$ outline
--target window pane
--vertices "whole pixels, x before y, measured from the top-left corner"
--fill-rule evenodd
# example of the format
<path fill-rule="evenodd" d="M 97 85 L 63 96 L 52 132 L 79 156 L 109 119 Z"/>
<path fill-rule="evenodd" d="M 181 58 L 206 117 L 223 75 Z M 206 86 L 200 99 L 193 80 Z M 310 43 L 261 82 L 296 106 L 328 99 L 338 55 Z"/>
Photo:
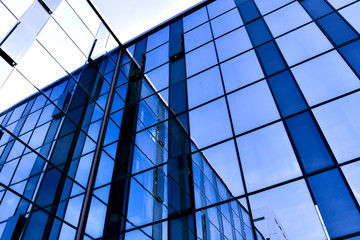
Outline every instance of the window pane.
<path fill-rule="evenodd" d="M 187 85 L 188 97 L 189 107 L 190 109 L 201 104 L 220 96 L 224 94 L 223 89 L 220 73 L 218 67 L 214 67 L 214 68 L 193 77 L 187 80 Z"/>
<path fill-rule="evenodd" d="M 264 18 L 270 29 L 274 37 L 276 37 L 287 32 L 304 24 L 312 20 L 302 7 L 297 1 L 287 6 L 264 17 Z"/>
<path fill-rule="evenodd" d="M 301 175 L 301 171 L 287 135 L 282 123 L 277 123 L 242 136 L 236 139 L 246 183 L 247 189 L 250 192 L 288 180 Z"/>
<path fill-rule="evenodd" d="M 360 32 L 360 15 L 358 14 L 360 11 L 360 2 L 358 2 L 356 3 L 351 5 L 339 11 L 344 18 L 356 29 L 359 34 Z"/>
<path fill-rule="evenodd" d="M 356 41 L 346 45 L 345 46 L 340 48 L 340 52 L 344 55 L 345 58 L 353 68 L 356 72 L 358 74 L 360 74 L 360 56 L 358 53 L 360 50 L 360 40 L 358 40 Z"/>
<path fill-rule="evenodd" d="M 157 48 L 152 51 L 147 53 L 146 56 L 145 72 L 147 72 L 152 69 L 161 65 L 169 61 L 169 47 L 168 43 L 167 43 L 158 48 Z"/>
<path fill-rule="evenodd" d="M 185 47 L 185 51 L 187 52 L 207 42 L 212 40 L 212 36 L 209 22 L 204 24 L 196 28 L 185 34 L 184 35 Z"/>
<path fill-rule="evenodd" d="M 286 120 L 287 125 L 292 138 L 295 145 L 301 161 L 306 172 L 309 173 L 326 167 L 333 166 L 333 162 L 331 157 L 309 113 L 307 112 L 298 115 L 293 117 Z"/>
<path fill-rule="evenodd" d="M 360 204 L 360 161 L 358 161 L 344 166 L 342 167 L 342 171 L 343 171 L 347 181 L 348 181 L 349 184 L 353 193 L 356 198 L 358 203 Z"/>
<path fill-rule="evenodd" d="M 285 35 L 277 39 L 276 40 L 287 62 L 290 66 L 314 56 L 332 48 L 332 44 L 330 43 L 319 29 L 314 23 L 312 23 Z"/>
<path fill-rule="evenodd" d="M 262 17 L 259 19 L 246 25 L 246 27 L 247 29 L 253 44 L 255 46 L 262 44 L 272 39 L 272 36 L 267 27 Z"/>
<path fill-rule="evenodd" d="M 244 26 L 241 28 L 236 30 L 216 40 L 215 41 L 219 57 L 220 62 L 225 60 L 240 53 L 252 48 L 252 44 L 251 43 L 248 35 Z"/>
<path fill-rule="evenodd" d="M 161 90 L 169 86 L 169 64 L 166 64 L 146 74 L 151 82 L 155 87 L 156 91 Z"/>
<path fill-rule="evenodd" d="M 210 18 L 213 18 L 222 13 L 236 6 L 234 0 L 217 0 L 207 6 L 209 13 Z"/>
<path fill-rule="evenodd" d="M 295 83 L 293 78 L 289 71 L 285 71 L 274 76 L 268 79 L 269 85 L 274 95 L 274 97 L 280 110 L 281 114 L 285 117 L 305 109 L 307 107 L 303 98 L 298 88 Z"/>
<path fill-rule="evenodd" d="M 238 9 L 234 9 L 212 20 L 211 23 L 212 28 L 213 32 L 215 38 L 220 36 L 234 29 L 243 25 L 243 23 L 239 13 Z"/>
<path fill-rule="evenodd" d="M 183 18 L 183 24 L 184 32 L 185 32 L 207 21 L 208 20 L 207 11 L 205 7 L 204 7 L 189 15 Z"/>
<path fill-rule="evenodd" d="M 251 1 L 246 1 L 242 4 L 238 6 L 239 9 L 243 18 L 245 23 L 247 23 L 259 17 L 260 17 L 260 15 L 253 1 L 249 0 Z"/>
<path fill-rule="evenodd" d="M 334 154 L 338 162 L 341 163 L 356 158 L 360 156 L 360 148 L 358 147 L 360 143 L 360 110 L 358 107 L 360 99 L 360 93 L 356 93 L 316 108 L 313 111 L 318 122 Z"/>
<path fill-rule="evenodd" d="M 355 1 L 356 0 L 328 0 L 333 6 L 333 7 L 337 9 L 338 8 L 342 7 Z"/>
<path fill-rule="evenodd" d="M 301 1 L 302 6 L 306 9 L 313 18 L 316 19 L 329 13 L 333 11 L 332 9 L 326 1 L 322 0 L 304 0 L 306 1 Z"/>
<path fill-rule="evenodd" d="M 259 57 L 265 72 L 267 75 L 271 75 L 282 70 L 286 68 L 286 66 L 282 58 L 278 49 L 273 41 L 270 42 L 256 48 L 256 52 L 258 53 Z"/>
<path fill-rule="evenodd" d="M 227 92 L 231 91 L 244 86 L 251 83 L 264 77 L 261 67 L 256 56 L 255 52 L 252 50 L 232 59 L 221 64 L 221 68 L 225 84 L 225 88 Z"/>
<path fill-rule="evenodd" d="M 355 31 L 351 29 L 349 25 L 336 13 L 332 13 L 332 14 L 326 16 L 318 20 L 318 22 L 324 30 L 330 37 L 336 45 L 340 45 L 349 41 L 357 37 L 359 37 L 358 36 Z"/>
<path fill-rule="evenodd" d="M 255 225 L 264 236 L 267 239 L 289 239 L 296 240 L 313 239 L 315 240 L 326 239 L 324 232 L 305 181 L 301 180 L 272 189 L 249 197 Z"/>
<path fill-rule="evenodd" d="M 169 41 L 169 28 L 168 26 L 164 28 L 149 36 L 147 40 L 147 46 L 146 50 L 147 52 L 160 45 L 168 41 Z"/>
<path fill-rule="evenodd" d="M 308 178 L 311 189 L 313 193 L 326 227 L 331 238 L 341 237 L 341 236 L 357 232 L 360 230 L 360 215 L 358 210 L 350 195 L 348 190 L 338 170 L 334 169 Z"/>
<path fill-rule="evenodd" d="M 292 1 L 290 0 L 274 0 L 270 1 L 266 0 L 255 0 L 257 6 L 262 14 L 263 15 L 280 7 Z"/>
<path fill-rule="evenodd" d="M 217 59 L 214 47 L 214 45 L 211 41 L 211 43 L 205 45 L 185 55 L 186 61 L 186 71 L 187 77 L 194 75 L 196 73 L 214 65 L 217 64 Z"/>
<path fill-rule="evenodd" d="M 238 196 L 244 193 L 239 165 L 235 147 L 235 142 L 232 140 L 216 146 L 202 151 L 204 157 L 206 162 L 210 164 L 213 168 L 215 173 L 222 179 L 227 187 L 230 191 L 233 197 Z"/>
<path fill-rule="evenodd" d="M 272 97 L 269 89 L 265 81 L 261 81 L 260 83 L 257 83 L 248 87 L 231 94 L 228 96 L 231 114 L 236 134 L 242 133 L 250 130 L 278 119 L 280 117 L 277 110 L 275 103 Z"/>
<path fill-rule="evenodd" d="M 194 142 L 200 149 L 211 144 L 215 143 L 232 136 L 232 133 L 226 105 L 224 97 L 220 99 L 215 101 L 189 112 L 190 122 L 190 126 L 191 136 Z"/>
<path fill-rule="evenodd" d="M 310 106 L 314 105 L 343 94 L 359 88 L 360 86 L 360 82 L 353 72 L 336 51 L 331 52 L 306 62 L 291 69 L 306 99 Z"/>

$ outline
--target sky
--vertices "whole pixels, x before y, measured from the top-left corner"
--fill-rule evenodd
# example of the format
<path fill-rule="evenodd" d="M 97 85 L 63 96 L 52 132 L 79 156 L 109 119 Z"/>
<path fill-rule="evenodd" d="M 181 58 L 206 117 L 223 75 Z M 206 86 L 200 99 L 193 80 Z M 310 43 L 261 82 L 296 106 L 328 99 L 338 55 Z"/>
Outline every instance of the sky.
<path fill-rule="evenodd" d="M 98 8 L 106 21 L 122 43 L 124 43 L 146 31 L 163 22 L 177 14 L 202 1 L 200 0 L 130 0 L 93 0 L 94 5 Z"/>

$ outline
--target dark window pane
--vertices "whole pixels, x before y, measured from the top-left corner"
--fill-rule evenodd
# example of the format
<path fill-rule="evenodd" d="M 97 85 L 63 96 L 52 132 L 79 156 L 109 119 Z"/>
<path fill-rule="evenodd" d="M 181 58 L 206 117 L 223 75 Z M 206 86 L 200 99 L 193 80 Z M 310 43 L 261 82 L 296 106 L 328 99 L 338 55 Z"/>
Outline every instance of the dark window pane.
<path fill-rule="evenodd" d="M 360 75 L 360 54 L 359 56 L 360 48 L 360 40 L 358 40 L 345 46 L 341 48 L 340 47 L 340 52 L 343 54 L 346 59 L 358 74 Z"/>
<path fill-rule="evenodd" d="M 243 4 L 237 7 L 241 10 L 240 11 L 245 23 L 247 23 L 255 19 L 260 16 L 258 11 L 253 1 L 250 0 Z"/>
<path fill-rule="evenodd" d="M 306 105 L 292 77 L 288 71 L 286 71 L 269 78 L 268 80 L 270 87 L 274 95 L 276 101 L 283 116 L 285 117 L 300 111 L 306 109 Z"/>
<path fill-rule="evenodd" d="M 326 16 L 318 20 L 318 22 L 321 26 L 334 42 L 336 45 L 340 45 L 353 39 L 357 37 L 357 35 L 343 19 L 336 13 L 332 13 L 332 14 Z"/>
<path fill-rule="evenodd" d="M 246 26 L 247 29 L 253 44 L 255 46 L 259 45 L 266 42 L 267 41 L 271 40 L 272 37 L 263 19 L 261 18 L 251 23 Z"/>
<path fill-rule="evenodd" d="M 291 135 L 299 155 L 304 168 L 307 173 L 309 173 L 327 167 L 332 166 L 333 162 L 329 153 L 309 113 L 306 112 L 286 120 L 286 124 L 287 124 Z"/>
<path fill-rule="evenodd" d="M 331 238 L 334 238 L 360 231 L 360 215 L 358 210 L 338 170 L 334 169 L 308 178 L 309 182 L 311 188 L 328 232 Z"/>
<path fill-rule="evenodd" d="M 324 1 L 326 0 L 303 0 L 305 1 L 301 1 L 302 6 L 305 8 L 312 17 L 312 18 L 316 18 L 315 19 L 320 17 L 331 12 L 332 12 L 332 8 Z"/>
<path fill-rule="evenodd" d="M 270 42 L 263 45 L 261 46 L 256 49 L 257 52 L 260 60 L 267 75 L 271 75 L 282 70 L 286 68 L 285 64 L 279 52 L 279 51 L 275 45 L 274 42 Z"/>

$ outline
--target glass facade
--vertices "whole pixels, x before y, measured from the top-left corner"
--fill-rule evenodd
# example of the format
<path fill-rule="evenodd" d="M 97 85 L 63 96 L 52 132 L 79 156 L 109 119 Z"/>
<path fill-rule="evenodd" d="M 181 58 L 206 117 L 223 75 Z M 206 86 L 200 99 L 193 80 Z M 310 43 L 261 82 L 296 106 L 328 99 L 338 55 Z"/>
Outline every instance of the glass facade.
<path fill-rule="evenodd" d="M 88 1 L 82 0 L 0 0 L 0 67 L 0 239 L 64 239 L 245 240 L 333 240 L 360 239 L 360 111 L 357 107 L 360 102 L 360 1 L 352 0 L 226 0 L 206 1 L 127 43 L 121 44 Z"/>

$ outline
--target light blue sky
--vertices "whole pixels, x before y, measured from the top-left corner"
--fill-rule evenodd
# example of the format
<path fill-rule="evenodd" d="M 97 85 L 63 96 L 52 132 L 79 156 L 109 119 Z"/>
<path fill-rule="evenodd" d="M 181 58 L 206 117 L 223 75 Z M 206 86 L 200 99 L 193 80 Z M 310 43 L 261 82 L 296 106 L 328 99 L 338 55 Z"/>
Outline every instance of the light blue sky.
<path fill-rule="evenodd" d="M 149 0 L 145 1 L 141 0 L 134 0 L 130 1 L 120 0 L 93 0 L 94 3 L 117 36 L 122 43 L 124 43 L 129 40 L 146 31 L 192 6 L 202 1 L 200 0 Z"/>

